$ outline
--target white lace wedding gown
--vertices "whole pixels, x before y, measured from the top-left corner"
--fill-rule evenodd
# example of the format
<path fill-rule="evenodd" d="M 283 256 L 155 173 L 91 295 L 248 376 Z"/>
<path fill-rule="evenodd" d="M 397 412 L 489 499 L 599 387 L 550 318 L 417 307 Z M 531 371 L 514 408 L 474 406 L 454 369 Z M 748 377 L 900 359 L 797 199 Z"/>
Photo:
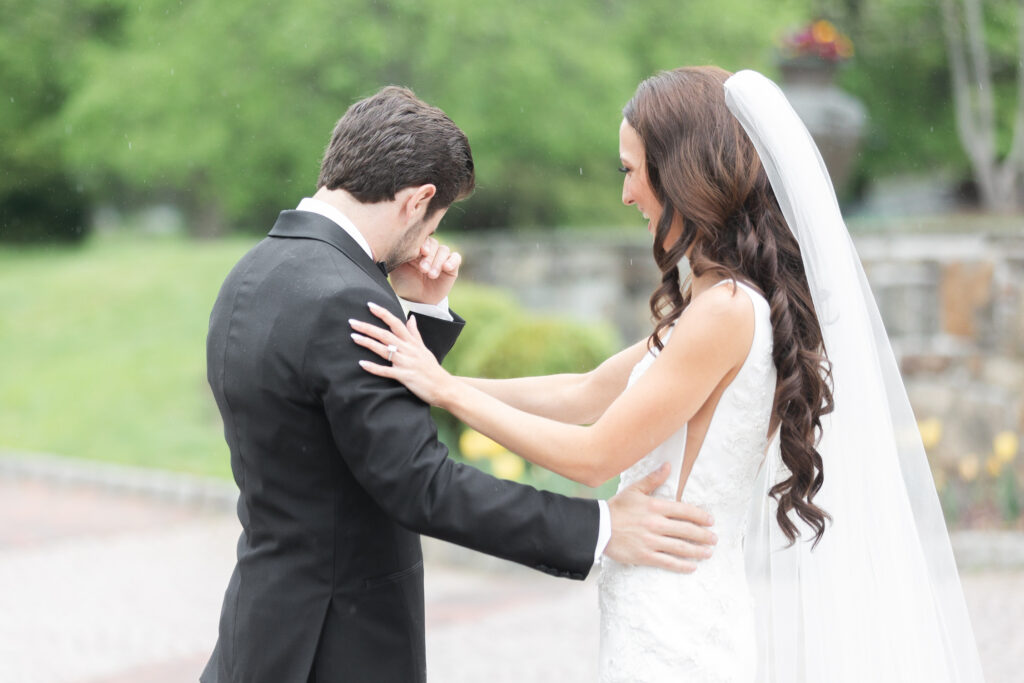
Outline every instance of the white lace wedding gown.
<path fill-rule="evenodd" d="M 752 344 L 744 364 L 721 396 L 685 488 L 683 500 L 701 507 L 713 514 L 718 542 L 712 557 L 700 563 L 695 573 L 686 575 L 645 567 L 625 566 L 603 557 L 599 584 L 601 613 L 600 682 L 659 683 L 663 682 L 744 683 L 754 682 L 757 651 L 752 597 L 745 578 L 743 537 L 754 481 L 767 446 L 767 434 L 777 375 L 772 359 L 772 332 L 768 303 L 754 288 L 738 283 L 753 301 L 755 324 Z M 671 462 L 672 474 L 654 494 L 674 500 L 686 441 L 685 426 L 621 475 L 620 490 L 645 476 L 665 462 Z M 651 351 L 633 368 L 630 385 L 651 366 L 657 356 Z M 730 279 L 715 285 L 732 284 Z"/>

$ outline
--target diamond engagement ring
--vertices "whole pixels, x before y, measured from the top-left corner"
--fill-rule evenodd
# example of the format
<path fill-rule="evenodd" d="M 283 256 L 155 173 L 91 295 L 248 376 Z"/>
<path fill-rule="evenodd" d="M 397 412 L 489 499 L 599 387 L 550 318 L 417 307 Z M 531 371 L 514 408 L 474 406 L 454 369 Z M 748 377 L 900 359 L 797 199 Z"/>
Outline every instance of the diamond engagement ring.
<path fill-rule="evenodd" d="M 389 362 L 391 362 L 393 355 L 398 351 L 397 346 L 393 345 L 388 345 L 387 348 L 388 354 L 386 360 Z"/>

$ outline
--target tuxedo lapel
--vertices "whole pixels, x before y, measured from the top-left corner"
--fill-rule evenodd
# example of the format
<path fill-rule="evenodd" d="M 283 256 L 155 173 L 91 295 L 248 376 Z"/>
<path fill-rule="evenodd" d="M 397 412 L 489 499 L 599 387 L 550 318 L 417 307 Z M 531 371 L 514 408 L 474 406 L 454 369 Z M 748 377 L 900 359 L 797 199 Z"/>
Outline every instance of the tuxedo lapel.
<path fill-rule="evenodd" d="M 273 237 L 315 239 L 331 245 L 340 251 L 382 287 L 394 296 L 393 291 L 382 268 L 377 265 L 356 241 L 340 227 L 326 217 L 307 211 L 288 210 L 281 212 L 269 235 Z"/>

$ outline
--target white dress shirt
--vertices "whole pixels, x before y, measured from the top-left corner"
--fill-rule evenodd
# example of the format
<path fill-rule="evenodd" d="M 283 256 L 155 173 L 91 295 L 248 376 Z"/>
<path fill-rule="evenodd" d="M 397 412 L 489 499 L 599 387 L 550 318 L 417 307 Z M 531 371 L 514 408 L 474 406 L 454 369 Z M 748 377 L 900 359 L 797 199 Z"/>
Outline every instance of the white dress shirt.
<path fill-rule="evenodd" d="M 317 199 L 308 197 L 301 200 L 296 210 L 312 212 L 331 220 L 353 238 L 372 260 L 377 261 L 368 242 L 352 221 L 333 205 Z M 398 298 L 406 313 L 412 312 L 449 321 L 453 321 L 448 304 L 448 296 L 436 305 L 408 301 Z M 610 539 L 611 534 L 609 509 L 606 501 L 599 499 L 599 531 L 594 558 L 595 563 L 599 560 Z"/>

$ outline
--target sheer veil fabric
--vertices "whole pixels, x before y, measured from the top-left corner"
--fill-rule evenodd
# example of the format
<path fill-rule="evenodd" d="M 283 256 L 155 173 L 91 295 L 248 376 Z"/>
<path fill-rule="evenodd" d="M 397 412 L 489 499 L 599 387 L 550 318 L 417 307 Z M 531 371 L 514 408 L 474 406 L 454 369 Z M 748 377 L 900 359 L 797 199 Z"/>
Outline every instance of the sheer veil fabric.
<path fill-rule="evenodd" d="M 824 417 L 819 451 L 823 458 L 824 486 L 814 500 L 834 518 L 812 553 L 809 528 L 801 525 L 802 537 L 791 547 L 775 521 L 775 502 L 767 494 L 772 485 L 786 476 L 776 436 L 759 474 L 744 547 L 749 582 L 758 610 L 759 683 L 929 682 L 974 683 L 984 679 L 944 519 L 913 413 L 874 299 L 842 217 L 829 176 L 814 141 L 778 87 L 759 73 L 741 70 L 725 82 L 726 103 L 754 143 L 789 226 L 798 241 L 827 353 L 833 365 L 835 411 Z"/>

